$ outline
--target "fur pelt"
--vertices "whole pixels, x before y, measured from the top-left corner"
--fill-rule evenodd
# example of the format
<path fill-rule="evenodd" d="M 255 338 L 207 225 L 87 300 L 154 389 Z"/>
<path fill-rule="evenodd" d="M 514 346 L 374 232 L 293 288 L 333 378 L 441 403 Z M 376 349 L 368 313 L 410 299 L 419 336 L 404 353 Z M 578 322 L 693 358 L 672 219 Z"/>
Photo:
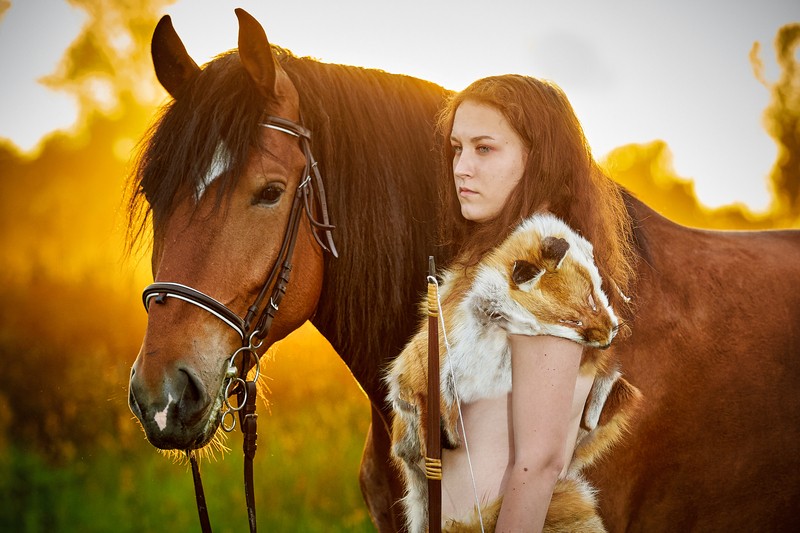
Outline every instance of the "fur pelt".
<path fill-rule="evenodd" d="M 587 481 L 580 477 L 559 479 L 555 486 L 543 531 L 550 533 L 597 533 L 605 531 L 602 521 L 596 511 L 595 491 Z M 475 509 L 467 521 L 460 521 L 452 519 L 447 520 L 442 529 L 442 533 L 481 533 L 481 518 L 485 532 L 494 532 L 502 503 L 502 496 L 481 508 L 481 517 Z"/>
<path fill-rule="evenodd" d="M 605 531 L 595 509 L 594 492 L 580 473 L 620 440 L 640 398 L 638 390 L 623 379 L 607 349 L 617 332 L 618 322 L 601 287 L 601 279 L 593 258 L 592 245 L 552 214 L 537 214 L 524 221 L 506 240 L 474 267 L 445 270 L 439 292 L 449 349 L 440 329 L 440 405 L 443 446 L 453 448 L 462 445 L 456 427 L 458 419 L 457 399 L 464 403 L 511 392 L 511 362 L 508 334 L 549 335 L 570 339 L 585 346 L 580 371 L 596 377 L 588 397 L 575 450 L 565 478 L 557 482 L 546 520 L 545 531 Z M 424 472 L 427 408 L 427 329 L 424 320 L 419 330 L 391 366 L 385 378 L 393 411 L 392 454 L 404 475 L 407 493 L 403 501 L 409 531 L 417 533 L 427 529 L 427 483 Z M 492 531 L 500 506 L 500 500 L 491 503 L 483 514 L 486 531 Z M 480 531 L 479 524 L 449 521 L 446 531 Z"/>

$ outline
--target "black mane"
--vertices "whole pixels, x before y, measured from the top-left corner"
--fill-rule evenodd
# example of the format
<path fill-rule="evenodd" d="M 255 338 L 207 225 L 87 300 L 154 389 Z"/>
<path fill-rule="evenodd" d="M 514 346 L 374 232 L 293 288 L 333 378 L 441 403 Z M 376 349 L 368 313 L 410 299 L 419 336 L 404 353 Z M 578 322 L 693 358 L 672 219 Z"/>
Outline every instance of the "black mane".
<path fill-rule="evenodd" d="M 380 363 L 387 357 L 398 355 L 418 322 L 417 303 L 424 289 L 428 255 L 434 255 L 437 162 L 433 120 L 447 92 L 441 87 L 415 78 L 362 68 L 321 63 L 283 53 L 279 60 L 300 93 L 303 120 L 313 133 L 312 145 L 328 188 L 332 218 L 337 227 L 335 238 L 340 251 L 340 259 L 326 258 L 324 291 L 314 323 L 342 356 L 368 392 L 377 388 Z"/>

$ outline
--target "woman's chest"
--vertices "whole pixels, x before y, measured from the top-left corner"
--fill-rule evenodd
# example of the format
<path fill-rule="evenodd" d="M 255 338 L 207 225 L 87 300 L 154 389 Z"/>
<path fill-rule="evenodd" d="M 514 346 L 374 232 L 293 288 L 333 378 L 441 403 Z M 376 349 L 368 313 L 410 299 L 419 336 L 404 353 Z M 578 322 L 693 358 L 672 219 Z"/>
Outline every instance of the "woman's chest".
<path fill-rule="evenodd" d="M 507 394 L 498 397 L 488 398 L 461 405 L 465 431 L 458 429 L 463 439 L 465 433 L 469 449 L 469 454 L 465 446 L 450 450 L 446 449 L 442 451 L 443 476 L 442 482 L 443 504 L 443 516 L 462 519 L 469 515 L 475 504 L 475 492 L 481 502 L 493 501 L 504 492 L 507 479 L 509 466 L 513 463 L 514 452 L 513 445 L 513 433 L 510 416 L 511 396 Z"/>

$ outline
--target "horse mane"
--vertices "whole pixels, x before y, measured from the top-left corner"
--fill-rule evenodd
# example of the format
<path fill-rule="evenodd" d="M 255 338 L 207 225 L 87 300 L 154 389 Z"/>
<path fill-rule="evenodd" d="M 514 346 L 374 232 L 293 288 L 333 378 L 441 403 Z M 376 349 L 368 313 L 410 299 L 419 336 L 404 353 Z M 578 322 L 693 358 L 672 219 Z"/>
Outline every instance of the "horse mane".
<path fill-rule="evenodd" d="M 311 145 L 324 180 L 339 258 L 335 259 L 326 254 L 323 293 L 313 322 L 349 365 L 361 385 L 378 384 L 382 360 L 399 353 L 418 322 L 416 304 L 424 289 L 428 255 L 441 254 L 440 264 L 447 259 L 446 250 L 434 250 L 436 195 L 436 145 L 433 121 L 447 91 L 430 82 L 378 70 L 319 62 L 274 46 L 272 51 L 299 91 L 302 123 L 312 131 Z M 191 194 L 208 169 L 220 141 L 229 151 L 228 171 L 219 178 L 218 203 L 243 172 L 251 149 L 269 149 L 259 145 L 261 123 L 269 102 L 265 102 L 239 60 L 235 49 L 213 59 L 189 82 L 177 99 L 164 106 L 140 145 L 138 159 L 128 182 L 129 247 L 142 240 L 152 222 L 154 254 L 158 253 L 161 224 L 181 197 Z M 355 279 L 362 289 L 348 292 Z"/>
<path fill-rule="evenodd" d="M 334 297 L 322 298 L 314 322 L 344 358 L 362 385 L 369 383 L 378 388 L 382 361 L 398 354 L 413 333 L 419 319 L 416 305 L 425 290 L 428 255 L 436 255 L 439 265 L 449 259 L 448 250 L 435 248 L 437 147 L 434 129 L 435 115 L 448 91 L 432 83 L 408 76 L 391 74 L 379 70 L 325 63 L 295 56 L 276 48 L 279 61 L 300 92 L 302 120 L 313 133 L 312 146 L 326 184 L 332 219 L 337 228 L 333 234 L 341 256 L 337 259 L 326 256 L 323 291 Z M 354 280 L 363 289 L 346 293 Z"/>
<path fill-rule="evenodd" d="M 637 265 L 642 261 L 649 266 L 652 262 L 652 248 L 649 240 L 643 229 L 643 223 L 641 211 L 647 211 L 645 218 L 659 215 L 649 208 L 629 190 L 621 185 L 617 184 L 625 206 L 631 221 L 630 234 Z M 638 286 L 635 282 L 633 286 Z"/>
<path fill-rule="evenodd" d="M 234 179 L 243 173 L 251 150 L 259 144 L 260 128 L 258 124 L 265 111 L 266 104 L 233 50 L 217 57 L 206 65 L 182 90 L 180 96 L 162 107 L 154 122 L 139 145 L 137 160 L 128 182 L 128 213 L 129 243 L 131 247 L 144 238 L 151 223 L 154 230 L 153 241 L 157 251 L 161 225 L 157 223 L 173 211 L 176 201 L 188 194 L 193 194 L 196 186 L 208 170 L 220 142 L 224 143 L 229 153 L 228 171 L 217 180 L 221 185 L 216 196 L 219 203 L 235 183 Z"/>

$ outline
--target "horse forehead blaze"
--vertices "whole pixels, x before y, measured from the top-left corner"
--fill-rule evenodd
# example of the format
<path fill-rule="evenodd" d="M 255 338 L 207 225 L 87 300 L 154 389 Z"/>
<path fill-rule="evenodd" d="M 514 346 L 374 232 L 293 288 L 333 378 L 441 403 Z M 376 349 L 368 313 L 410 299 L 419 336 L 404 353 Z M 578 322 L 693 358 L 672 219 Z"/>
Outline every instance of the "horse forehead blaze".
<path fill-rule="evenodd" d="M 200 201 L 207 189 L 218 178 L 230 169 L 231 163 L 231 154 L 223 140 L 219 140 L 208 169 L 196 183 L 195 192 L 195 197 L 196 201 Z"/>

